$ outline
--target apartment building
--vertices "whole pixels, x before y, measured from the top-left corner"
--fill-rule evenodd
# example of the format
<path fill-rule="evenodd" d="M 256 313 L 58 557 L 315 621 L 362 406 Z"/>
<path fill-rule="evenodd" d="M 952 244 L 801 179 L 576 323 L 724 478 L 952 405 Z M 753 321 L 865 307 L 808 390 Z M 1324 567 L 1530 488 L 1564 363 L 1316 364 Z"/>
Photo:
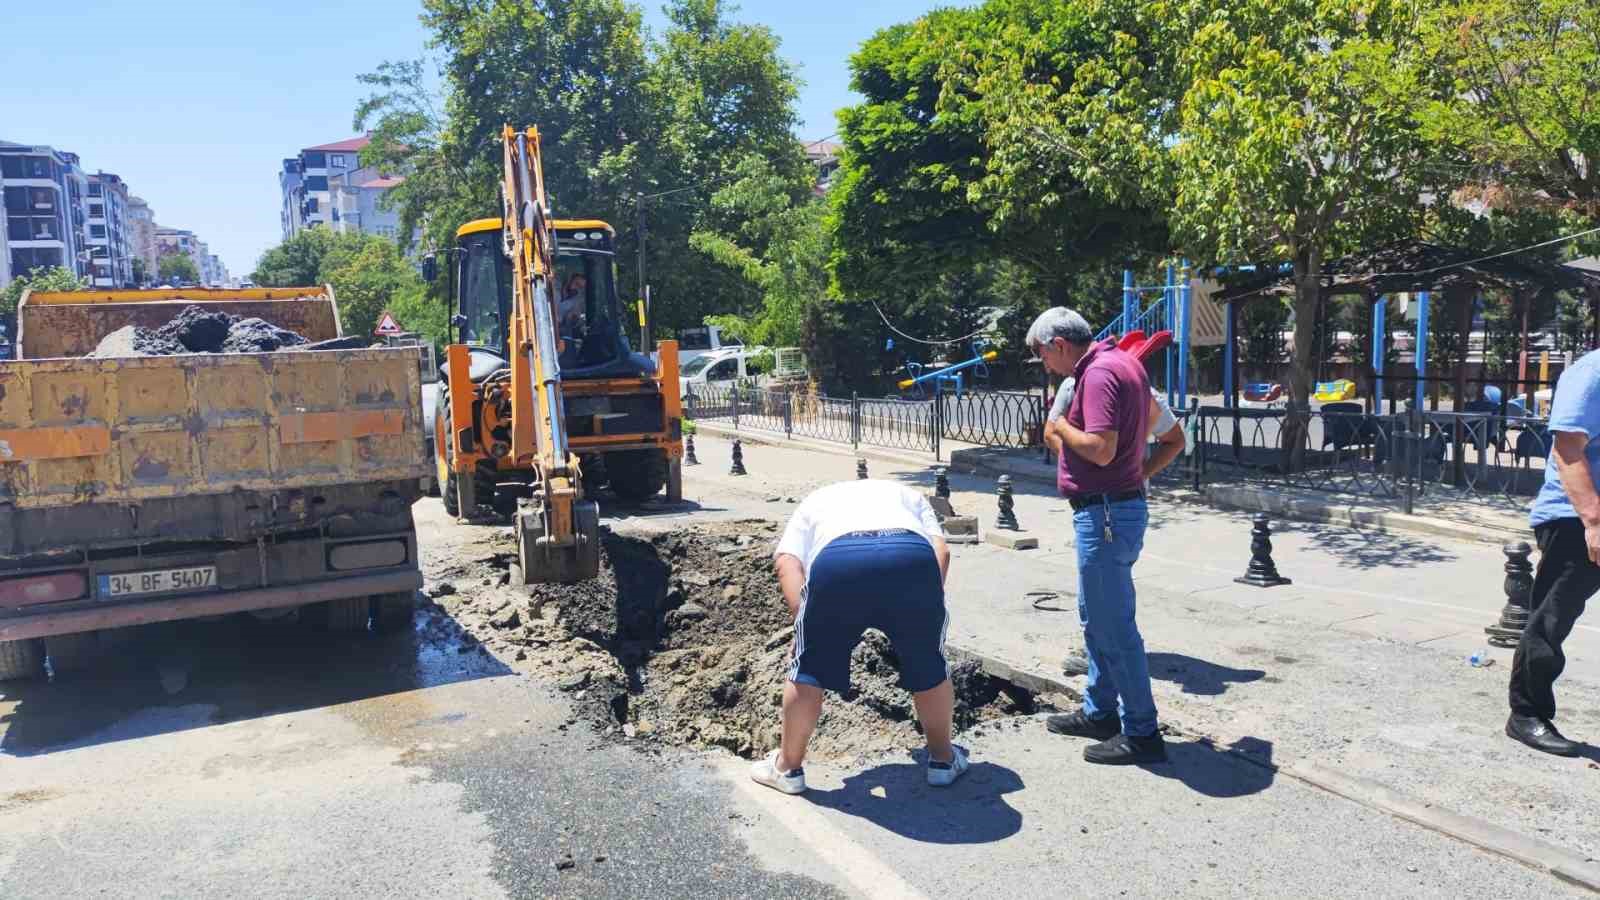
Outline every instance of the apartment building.
<path fill-rule="evenodd" d="M 141 198 L 129 195 L 128 202 L 127 222 L 130 258 L 142 261 L 144 281 L 149 284 L 156 279 L 159 259 L 159 252 L 155 234 L 157 229 L 152 208 Z"/>
<path fill-rule="evenodd" d="M 381 201 L 386 192 L 402 182 L 402 178 L 382 173 L 375 167 L 362 167 L 329 177 L 329 228 L 340 233 L 367 233 L 398 239 L 400 218 L 397 211 L 382 208 Z"/>
<path fill-rule="evenodd" d="M 101 171 L 89 175 L 87 179 L 86 218 L 88 232 L 89 272 L 92 286 L 99 288 L 125 288 L 133 286 L 131 243 L 127 233 L 128 209 L 130 197 L 125 182 L 117 175 Z"/>
<path fill-rule="evenodd" d="M 76 154 L 44 146 L 0 141 L 0 187 L 3 191 L 3 202 L 0 206 L 0 288 L 16 277 L 38 268 L 64 267 L 81 275 L 88 274 L 90 254 L 84 201 L 88 193 L 88 179 Z"/>
<path fill-rule="evenodd" d="M 306 228 L 329 226 L 332 221 L 329 178 L 343 176 L 359 167 L 359 152 L 371 142 L 365 136 L 305 148 L 295 157 L 285 159 L 279 174 L 280 188 L 282 197 L 280 219 L 285 240 Z"/>

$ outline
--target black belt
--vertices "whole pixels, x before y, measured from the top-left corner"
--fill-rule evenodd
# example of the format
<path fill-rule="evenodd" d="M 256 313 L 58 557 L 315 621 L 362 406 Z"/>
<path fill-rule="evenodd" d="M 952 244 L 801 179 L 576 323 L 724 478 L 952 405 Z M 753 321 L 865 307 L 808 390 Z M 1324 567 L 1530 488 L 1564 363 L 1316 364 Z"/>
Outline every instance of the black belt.
<path fill-rule="evenodd" d="M 1123 492 L 1073 495 L 1067 498 L 1073 510 L 1078 511 L 1090 506 L 1103 504 L 1123 502 L 1136 499 L 1143 499 L 1144 495 L 1142 490 L 1133 490 Z"/>

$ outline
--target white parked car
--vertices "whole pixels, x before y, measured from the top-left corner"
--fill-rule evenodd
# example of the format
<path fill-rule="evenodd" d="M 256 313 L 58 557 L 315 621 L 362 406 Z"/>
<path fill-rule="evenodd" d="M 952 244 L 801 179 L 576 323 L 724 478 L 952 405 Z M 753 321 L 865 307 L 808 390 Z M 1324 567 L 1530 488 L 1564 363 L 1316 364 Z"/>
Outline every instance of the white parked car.
<path fill-rule="evenodd" d="M 748 369 L 748 361 L 763 352 L 765 348 L 735 346 L 699 354 L 680 368 L 680 396 L 686 397 L 692 389 L 697 396 L 705 396 L 710 392 L 729 388 L 739 379 L 751 378 L 753 374 Z"/>

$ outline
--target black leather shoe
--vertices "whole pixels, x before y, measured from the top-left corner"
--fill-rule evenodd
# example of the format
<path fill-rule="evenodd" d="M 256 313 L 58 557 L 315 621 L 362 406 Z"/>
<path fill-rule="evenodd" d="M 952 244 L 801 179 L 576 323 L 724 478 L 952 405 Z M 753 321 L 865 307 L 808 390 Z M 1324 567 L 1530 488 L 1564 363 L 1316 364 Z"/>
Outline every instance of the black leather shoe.
<path fill-rule="evenodd" d="M 1063 674 L 1069 676 L 1086 676 L 1089 668 L 1089 662 L 1086 656 L 1078 654 L 1066 656 L 1062 663 Z"/>
<path fill-rule="evenodd" d="M 1069 714 L 1051 715 L 1046 720 L 1046 726 L 1050 732 L 1063 735 L 1103 740 L 1120 734 L 1120 722 L 1116 716 L 1108 716 L 1096 719 L 1088 716 L 1080 710 Z"/>
<path fill-rule="evenodd" d="M 1551 722 L 1535 717 L 1512 714 L 1508 719 L 1505 728 L 1505 734 L 1535 749 L 1550 754 L 1567 757 L 1579 756 L 1579 745 L 1567 739 L 1559 733 Z"/>
<path fill-rule="evenodd" d="M 1084 759 L 1091 763 L 1109 765 L 1144 765 L 1167 762 L 1167 756 L 1164 739 L 1158 734 L 1142 737 L 1131 737 L 1120 734 L 1085 748 Z"/>

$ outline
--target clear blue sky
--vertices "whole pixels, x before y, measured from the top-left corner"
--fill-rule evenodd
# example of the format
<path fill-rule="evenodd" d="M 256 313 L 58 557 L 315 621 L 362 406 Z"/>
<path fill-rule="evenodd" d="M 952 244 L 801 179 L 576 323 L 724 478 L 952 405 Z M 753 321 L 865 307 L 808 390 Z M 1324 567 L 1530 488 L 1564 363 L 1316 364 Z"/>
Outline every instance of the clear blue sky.
<path fill-rule="evenodd" d="M 79 154 L 86 169 L 118 173 L 152 206 L 161 225 L 193 229 L 237 276 L 249 273 L 260 253 L 280 240 L 277 171 L 283 158 L 303 147 L 352 137 L 352 111 L 365 92 L 354 78 L 384 60 L 420 56 L 426 36 L 410 0 L 353 0 L 329 5 L 286 2 L 170 0 L 144 4 L 113 0 L 77 0 L 71 3 L 5 2 L 6 85 L 0 93 L 0 140 L 49 145 Z M 800 100 L 801 138 L 818 139 L 834 131 L 834 110 L 851 102 L 846 61 L 861 41 L 883 26 L 911 19 L 940 4 L 927 0 L 808 0 L 751 0 L 741 5 L 738 20 L 769 25 L 781 39 L 783 55 L 797 65 L 806 84 Z M 657 0 L 646 0 L 647 18 L 656 28 L 663 22 Z"/>

